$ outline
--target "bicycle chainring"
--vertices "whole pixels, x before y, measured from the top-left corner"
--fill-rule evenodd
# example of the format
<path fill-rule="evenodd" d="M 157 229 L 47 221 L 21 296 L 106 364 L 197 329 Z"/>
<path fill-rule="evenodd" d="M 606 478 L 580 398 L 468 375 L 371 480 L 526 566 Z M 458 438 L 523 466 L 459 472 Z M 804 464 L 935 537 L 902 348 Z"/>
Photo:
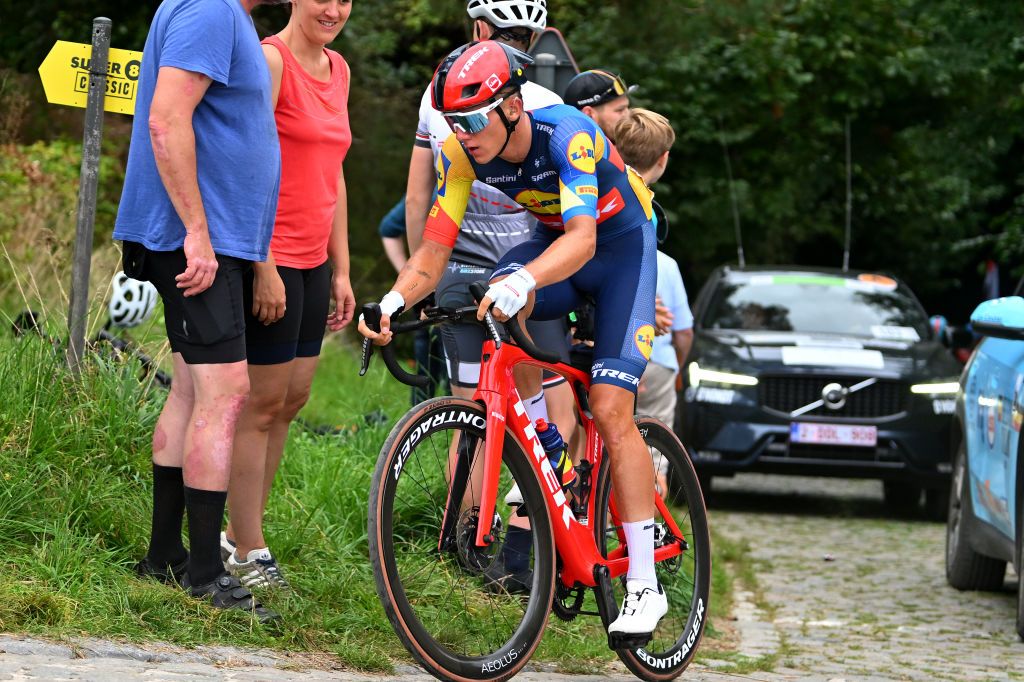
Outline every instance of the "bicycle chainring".
<path fill-rule="evenodd" d="M 586 592 L 586 588 L 582 587 L 571 588 L 564 585 L 560 579 L 556 579 L 556 586 L 555 593 L 552 604 L 552 612 L 562 621 L 569 622 L 575 619 L 581 612 Z"/>

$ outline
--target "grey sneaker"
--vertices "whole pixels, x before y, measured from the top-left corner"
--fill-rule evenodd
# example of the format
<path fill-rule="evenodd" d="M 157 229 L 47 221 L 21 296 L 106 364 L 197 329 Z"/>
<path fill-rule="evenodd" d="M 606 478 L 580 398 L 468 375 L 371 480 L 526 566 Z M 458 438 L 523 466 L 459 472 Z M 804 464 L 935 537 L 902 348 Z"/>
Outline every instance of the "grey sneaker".
<path fill-rule="evenodd" d="M 225 565 L 227 571 L 238 578 L 242 586 L 250 589 L 257 588 L 269 588 L 281 590 L 291 590 L 290 585 L 281 572 L 273 556 L 267 547 L 250 551 L 244 561 L 239 561 L 236 552 L 232 552 L 226 560 Z"/>
<path fill-rule="evenodd" d="M 224 563 L 226 568 L 228 558 L 235 552 L 236 543 L 228 538 L 223 530 L 220 534 L 220 546 L 222 562 Z"/>

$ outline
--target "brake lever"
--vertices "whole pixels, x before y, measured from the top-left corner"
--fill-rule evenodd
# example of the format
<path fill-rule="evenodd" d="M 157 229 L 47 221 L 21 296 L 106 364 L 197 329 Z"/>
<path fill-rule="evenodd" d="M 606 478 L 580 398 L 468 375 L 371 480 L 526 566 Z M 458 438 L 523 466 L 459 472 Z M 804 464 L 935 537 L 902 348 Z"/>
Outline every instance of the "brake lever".
<path fill-rule="evenodd" d="M 363 305 L 363 318 L 368 328 L 375 332 L 379 333 L 381 320 L 381 311 L 378 303 L 369 303 Z M 371 339 L 364 337 L 362 342 L 361 357 L 361 367 L 359 372 L 359 376 L 364 376 L 368 369 L 372 354 L 373 344 Z"/>
<path fill-rule="evenodd" d="M 502 341 L 497 327 L 497 323 L 491 312 L 490 306 L 485 312 L 484 321 L 490 335 L 495 344 L 496 349 L 501 347 Z M 469 289 L 478 305 L 486 295 L 486 285 L 481 281 L 477 281 L 469 284 Z"/>

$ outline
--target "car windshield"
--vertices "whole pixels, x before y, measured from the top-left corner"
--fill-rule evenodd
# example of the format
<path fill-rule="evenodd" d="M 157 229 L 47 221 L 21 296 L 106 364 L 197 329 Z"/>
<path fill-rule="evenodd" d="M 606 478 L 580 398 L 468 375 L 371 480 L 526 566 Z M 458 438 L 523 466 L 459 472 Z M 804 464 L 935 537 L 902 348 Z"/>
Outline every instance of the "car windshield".
<path fill-rule="evenodd" d="M 787 331 L 865 336 L 891 340 L 914 341 L 931 337 L 924 311 L 906 289 L 889 277 L 865 274 L 852 278 L 813 274 L 732 274 L 721 281 L 704 316 L 703 327 L 713 329 Z"/>

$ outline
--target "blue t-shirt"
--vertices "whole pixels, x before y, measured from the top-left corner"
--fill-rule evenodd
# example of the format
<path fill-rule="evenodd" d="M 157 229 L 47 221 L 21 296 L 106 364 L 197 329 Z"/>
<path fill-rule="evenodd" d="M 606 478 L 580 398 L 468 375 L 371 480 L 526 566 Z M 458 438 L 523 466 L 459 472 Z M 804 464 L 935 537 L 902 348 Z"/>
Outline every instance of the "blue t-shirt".
<path fill-rule="evenodd" d="M 126 176 L 113 238 L 138 242 L 157 252 L 182 248 L 186 231 L 166 192 L 155 163 L 148 124 L 149 113 L 159 69 L 164 65 L 204 74 L 213 80 L 193 114 L 198 182 L 214 252 L 253 261 L 266 260 L 276 209 L 280 172 L 280 151 L 271 101 L 270 76 L 253 22 L 238 0 L 165 0 L 158 8 L 145 43 Z"/>
<path fill-rule="evenodd" d="M 382 219 L 378 227 L 379 235 L 383 238 L 393 238 L 404 237 L 406 232 L 405 219 L 405 195 L 388 211 Z"/>
<path fill-rule="evenodd" d="M 692 328 L 693 318 L 679 268 L 675 260 L 661 251 L 657 251 L 657 282 L 656 295 L 662 299 L 662 305 L 668 308 L 674 317 L 671 327 L 672 331 L 680 331 Z M 672 342 L 672 332 L 659 336 L 655 336 L 650 361 L 677 371 L 680 369 Z"/>

